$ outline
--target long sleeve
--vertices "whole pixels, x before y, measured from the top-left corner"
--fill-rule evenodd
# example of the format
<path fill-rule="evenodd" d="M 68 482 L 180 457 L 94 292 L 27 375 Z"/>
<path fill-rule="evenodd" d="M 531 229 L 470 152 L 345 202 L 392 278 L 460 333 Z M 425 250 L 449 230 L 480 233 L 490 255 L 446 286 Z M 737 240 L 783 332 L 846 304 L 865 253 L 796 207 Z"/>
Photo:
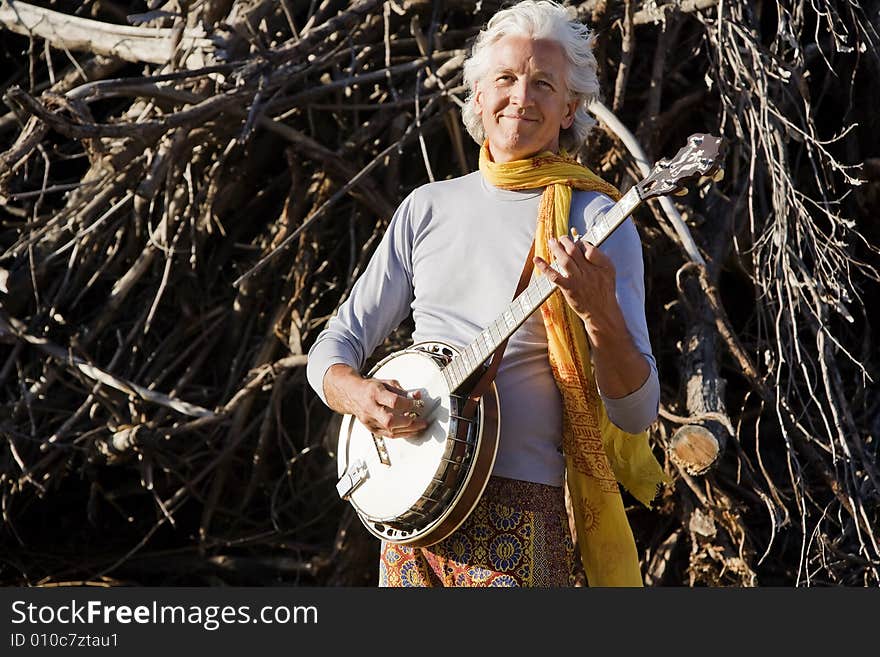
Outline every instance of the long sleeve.
<path fill-rule="evenodd" d="M 612 259 L 616 272 L 616 296 L 631 336 L 637 349 L 647 360 L 650 366 L 649 376 L 640 388 L 624 397 L 615 399 L 607 397 L 599 391 L 610 419 L 615 425 L 629 433 L 638 433 L 646 429 L 656 418 L 659 410 L 660 388 L 655 358 L 652 353 L 645 313 L 644 267 L 641 242 L 636 228 L 631 219 L 626 219 L 600 246 L 600 250 Z M 614 204 L 608 197 L 600 195 L 593 198 L 581 214 L 572 213 L 573 220 L 577 216 L 583 223 L 592 222 L 597 213 L 603 213 Z M 575 225 L 582 234 L 586 232 L 586 227 Z"/>
<path fill-rule="evenodd" d="M 408 315 L 413 298 L 412 247 L 412 218 L 413 192 L 403 201 L 394 214 L 387 230 L 363 273 L 352 288 L 350 295 L 342 304 L 315 341 L 308 353 L 307 376 L 309 383 L 323 402 L 327 404 L 323 388 L 323 380 L 328 368 L 335 364 L 342 363 L 360 370 L 369 356 Z"/>

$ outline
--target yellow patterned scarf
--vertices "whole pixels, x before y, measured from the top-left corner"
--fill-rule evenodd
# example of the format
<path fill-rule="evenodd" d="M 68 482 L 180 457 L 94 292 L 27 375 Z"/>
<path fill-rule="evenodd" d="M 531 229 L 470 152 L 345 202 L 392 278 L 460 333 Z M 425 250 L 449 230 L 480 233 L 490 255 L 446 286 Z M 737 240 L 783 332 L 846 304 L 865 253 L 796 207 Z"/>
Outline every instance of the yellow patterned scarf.
<path fill-rule="evenodd" d="M 590 586 L 643 586 L 637 550 L 618 486 L 618 481 L 637 499 L 649 508 L 660 483 L 669 480 L 652 453 L 647 432 L 629 435 L 610 422 L 594 382 L 586 332 L 582 321 L 557 291 L 542 305 L 541 310 L 547 334 L 550 365 L 563 400 L 563 446 L 566 463 L 566 480 L 573 507 L 580 551 Z M 619 191 L 563 152 L 559 156 L 547 150 L 529 159 L 499 164 L 492 161 L 486 140 L 480 151 L 479 168 L 486 180 L 495 187 L 512 190 L 544 187 L 536 228 L 535 253 L 549 263 L 552 259 L 547 242 L 549 238 L 569 234 L 569 217 L 572 189 L 602 192 L 616 201 L 621 197 Z"/>

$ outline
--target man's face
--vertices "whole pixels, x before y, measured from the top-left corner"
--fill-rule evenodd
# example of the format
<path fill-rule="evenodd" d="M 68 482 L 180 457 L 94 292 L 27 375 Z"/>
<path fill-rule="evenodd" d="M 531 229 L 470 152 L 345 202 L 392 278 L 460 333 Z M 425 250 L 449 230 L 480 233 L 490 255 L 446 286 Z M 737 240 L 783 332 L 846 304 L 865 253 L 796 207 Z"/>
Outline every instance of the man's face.
<path fill-rule="evenodd" d="M 536 40 L 526 36 L 507 35 L 491 46 L 488 74 L 477 83 L 474 105 L 476 113 L 480 115 L 493 160 L 500 163 L 527 158 L 545 150 L 557 152 L 560 129 L 571 127 L 578 101 L 571 101 L 565 83 L 567 64 L 562 46 L 552 40 Z"/>

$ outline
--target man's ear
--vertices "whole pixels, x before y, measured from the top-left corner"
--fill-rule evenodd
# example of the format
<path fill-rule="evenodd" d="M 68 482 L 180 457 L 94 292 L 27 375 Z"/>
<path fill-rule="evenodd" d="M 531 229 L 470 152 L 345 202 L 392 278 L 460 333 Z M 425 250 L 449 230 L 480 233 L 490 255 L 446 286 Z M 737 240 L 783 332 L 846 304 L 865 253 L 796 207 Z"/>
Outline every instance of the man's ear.
<path fill-rule="evenodd" d="M 475 113 L 479 116 L 482 112 L 482 99 L 483 95 L 478 81 L 475 85 L 474 101 L 474 105 Z"/>
<path fill-rule="evenodd" d="M 577 110 L 579 104 L 579 100 L 571 100 L 567 105 L 566 109 L 566 113 L 563 117 L 562 122 L 562 128 L 566 129 L 570 128 L 574 121 L 575 114 Z"/>

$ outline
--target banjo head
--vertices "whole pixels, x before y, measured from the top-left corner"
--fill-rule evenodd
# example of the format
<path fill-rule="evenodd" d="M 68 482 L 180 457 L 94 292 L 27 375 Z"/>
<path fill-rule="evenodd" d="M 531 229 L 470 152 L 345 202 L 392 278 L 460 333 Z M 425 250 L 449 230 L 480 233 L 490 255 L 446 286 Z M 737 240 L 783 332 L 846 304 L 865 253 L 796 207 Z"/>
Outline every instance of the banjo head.
<path fill-rule="evenodd" d="M 427 341 L 390 355 L 378 363 L 368 376 L 380 379 L 396 379 L 406 391 L 420 390 L 425 404 L 424 418 L 429 420 L 429 426 L 421 434 L 398 438 L 376 437 L 352 415 L 344 415 L 339 434 L 337 461 L 339 494 L 352 504 L 366 528 L 378 538 L 403 544 L 426 545 L 441 540 L 459 524 L 458 516 L 467 514 L 476 502 L 474 491 L 478 487 L 477 498 L 485 486 L 485 482 L 473 477 L 472 461 L 479 450 L 480 470 L 491 470 L 497 447 L 497 392 L 494 387 L 480 401 L 477 417 L 482 418 L 488 407 L 491 429 L 483 430 L 481 421 L 472 422 L 460 416 L 461 399 L 451 395 L 442 369 L 456 350 L 447 344 Z M 468 423 L 468 440 L 456 437 L 461 421 Z"/>
<path fill-rule="evenodd" d="M 368 478 L 352 492 L 349 499 L 360 514 L 367 519 L 379 522 L 392 522 L 408 511 L 430 486 L 438 464 L 445 451 L 450 421 L 449 393 L 434 357 L 414 349 L 398 353 L 378 364 L 369 376 L 381 379 L 395 379 L 408 391 L 420 389 L 427 407 L 429 399 L 440 400 L 434 412 L 434 420 L 425 431 L 418 435 L 398 438 L 380 438 L 387 453 L 387 459 L 382 459 L 373 434 L 353 416 L 346 415 L 341 428 L 338 456 L 338 476 L 342 477 L 349 463 L 363 461 L 368 471 Z M 426 382 L 433 388 L 429 391 Z"/>

